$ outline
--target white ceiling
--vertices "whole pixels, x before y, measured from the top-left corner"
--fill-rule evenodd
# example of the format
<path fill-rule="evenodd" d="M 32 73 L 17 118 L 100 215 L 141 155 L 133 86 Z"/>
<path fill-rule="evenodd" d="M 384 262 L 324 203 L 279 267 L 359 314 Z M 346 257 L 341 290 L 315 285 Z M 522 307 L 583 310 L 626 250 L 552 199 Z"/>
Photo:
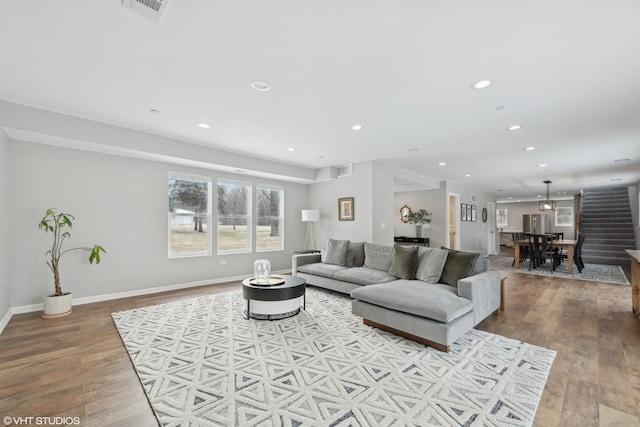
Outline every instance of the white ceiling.
<path fill-rule="evenodd" d="M 486 1 L 381 0 L 263 1 L 172 0 L 159 24 L 123 9 L 120 0 L 0 1 L 0 99 L 223 149 L 312 168 L 377 159 L 429 179 L 448 180 L 506 199 L 530 199 L 545 193 L 544 179 L 552 180 L 552 195 L 595 186 L 627 185 L 640 183 L 640 2 L 636 0 Z M 272 90 L 258 93 L 249 86 L 254 79 L 268 81 Z M 488 89 L 473 90 L 470 85 L 483 78 L 494 81 Z M 521 131 L 506 131 L 508 125 L 523 124 Z M 203 121 L 212 125 L 208 130 L 195 125 Z M 364 130 L 352 131 L 353 124 L 361 124 Z M 522 151 L 526 146 L 536 146 L 533 152 Z"/>

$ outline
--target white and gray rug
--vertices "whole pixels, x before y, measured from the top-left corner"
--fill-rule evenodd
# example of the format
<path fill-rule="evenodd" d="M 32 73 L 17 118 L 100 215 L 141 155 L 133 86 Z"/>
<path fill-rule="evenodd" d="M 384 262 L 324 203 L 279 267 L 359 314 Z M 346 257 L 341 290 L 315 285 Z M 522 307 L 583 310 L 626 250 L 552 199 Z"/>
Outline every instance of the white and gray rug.
<path fill-rule="evenodd" d="M 245 303 L 239 290 L 116 313 L 112 316 L 159 422 L 165 426 L 488 426 L 531 426 L 554 356 L 554 351 L 482 331 L 472 330 L 452 345 L 451 353 L 444 353 L 362 324 L 362 320 L 351 314 L 350 298 L 313 288 L 307 288 L 307 310 L 293 317 L 277 321 L 246 320 L 240 315 Z"/>
<path fill-rule="evenodd" d="M 512 266 L 513 261 L 513 257 L 495 259 L 490 261 L 490 269 L 497 271 L 509 271 L 537 275 L 550 276 L 573 279 L 625 285 L 629 285 L 629 282 L 620 266 L 616 265 L 592 264 L 586 264 L 581 273 L 577 271 L 575 264 L 572 275 L 568 273 L 568 266 L 566 262 L 557 267 L 555 271 L 552 272 L 549 265 L 545 265 L 529 271 L 529 260 L 520 263 L 519 270 Z"/>

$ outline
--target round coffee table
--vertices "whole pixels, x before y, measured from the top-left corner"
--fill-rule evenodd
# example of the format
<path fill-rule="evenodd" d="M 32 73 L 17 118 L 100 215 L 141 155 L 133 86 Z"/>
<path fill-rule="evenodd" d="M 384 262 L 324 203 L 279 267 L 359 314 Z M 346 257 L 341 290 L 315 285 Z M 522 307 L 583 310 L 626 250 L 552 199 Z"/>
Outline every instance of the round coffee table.
<path fill-rule="evenodd" d="M 305 292 L 306 282 L 303 278 L 296 276 L 290 276 L 282 275 L 284 283 L 276 285 L 259 285 L 251 283 L 251 277 L 242 281 L 243 296 L 247 301 L 247 306 L 242 315 L 247 319 L 272 320 L 277 320 L 293 316 L 299 313 L 301 307 L 305 310 L 306 303 Z"/>

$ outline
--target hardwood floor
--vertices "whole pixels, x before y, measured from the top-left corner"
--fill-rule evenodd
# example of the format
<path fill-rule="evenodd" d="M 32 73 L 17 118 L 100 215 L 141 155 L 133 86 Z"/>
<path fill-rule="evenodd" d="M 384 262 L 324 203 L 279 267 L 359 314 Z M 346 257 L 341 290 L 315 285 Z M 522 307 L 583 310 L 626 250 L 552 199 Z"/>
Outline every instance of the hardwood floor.
<path fill-rule="evenodd" d="M 506 310 L 499 315 L 492 315 L 480 324 L 477 328 L 555 350 L 557 354 L 534 421 L 534 426 L 640 426 L 640 322 L 631 311 L 630 287 L 600 283 L 509 273 L 506 282 Z M 72 315 L 62 319 L 43 320 L 38 313 L 15 315 L 0 336 L 0 416 L 25 417 L 79 417 L 82 426 L 156 426 L 155 418 L 110 316 L 113 312 L 239 288 L 239 282 L 144 296 L 134 297 L 99 303 L 76 306 Z"/>

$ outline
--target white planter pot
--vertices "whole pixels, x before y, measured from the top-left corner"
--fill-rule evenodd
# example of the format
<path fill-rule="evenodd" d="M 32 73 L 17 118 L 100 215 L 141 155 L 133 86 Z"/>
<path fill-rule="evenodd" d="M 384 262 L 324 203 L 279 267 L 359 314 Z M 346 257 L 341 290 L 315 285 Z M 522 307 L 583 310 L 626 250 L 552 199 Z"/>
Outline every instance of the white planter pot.
<path fill-rule="evenodd" d="M 43 297 L 43 311 L 42 318 L 53 318 L 62 317 L 71 314 L 72 310 L 72 293 L 69 292 L 62 295 L 63 296 L 45 295 Z"/>

